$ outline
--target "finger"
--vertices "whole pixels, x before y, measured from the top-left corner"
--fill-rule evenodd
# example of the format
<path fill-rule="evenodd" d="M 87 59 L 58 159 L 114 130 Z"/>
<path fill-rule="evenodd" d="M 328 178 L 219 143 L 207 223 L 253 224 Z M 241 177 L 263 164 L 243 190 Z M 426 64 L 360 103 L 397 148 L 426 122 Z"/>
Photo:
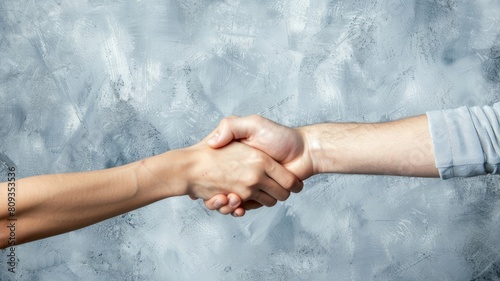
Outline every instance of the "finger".
<path fill-rule="evenodd" d="M 224 146 L 234 140 L 242 139 L 247 138 L 252 135 L 256 133 L 256 126 L 254 126 L 254 122 L 248 122 L 248 117 L 228 117 L 230 118 L 225 118 L 220 122 L 213 135 L 207 142 L 210 147 L 215 148 L 219 148 Z"/>
<path fill-rule="evenodd" d="M 244 216 L 246 212 L 244 208 L 240 207 L 239 207 L 230 214 L 234 217 L 240 217 Z"/>
<path fill-rule="evenodd" d="M 207 209 L 212 210 L 216 210 L 221 208 L 229 203 L 229 201 L 226 195 L 220 194 L 218 194 L 207 200 L 204 200 L 204 203 Z"/>
<path fill-rule="evenodd" d="M 270 207 L 274 206 L 277 202 L 277 200 L 273 197 L 265 192 L 261 191 L 257 192 L 250 198 L 253 200 L 265 206 Z"/>
<path fill-rule="evenodd" d="M 302 181 L 297 179 L 297 184 L 295 185 L 291 188 L 289 190 L 294 193 L 298 193 L 302 191 L 304 185 Z"/>
<path fill-rule="evenodd" d="M 229 203 L 226 205 L 218 209 L 219 212 L 224 215 L 232 213 L 239 207 L 242 202 L 241 198 L 237 195 L 233 193 L 231 193 L 227 195 L 227 196 Z"/>
<path fill-rule="evenodd" d="M 241 208 L 245 209 L 246 210 L 250 210 L 257 209 L 263 206 L 263 205 L 255 201 L 251 200 L 250 200 L 241 204 Z"/>
<path fill-rule="evenodd" d="M 298 180 L 294 174 L 289 171 L 280 164 L 272 160 L 267 163 L 266 169 L 266 174 L 283 188 L 288 191 L 297 193 L 301 191 L 303 187 L 303 182 Z M 274 186 L 265 186 L 263 190 L 272 196 L 281 201 L 285 200 L 289 197 L 290 193 L 286 193 L 279 189 L 271 188 Z"/>
<path fill-rule="evenodd" d="M 199 199 L 198 198 L 194 196 L 190 195 L 188 195 L 190 199 L 195 200 Z"/>
<path fill-rule="evenodd" d="M 289 196 L 291 192 L 283 187 L 272 178 L 269 175 L 263 179 L 261 179 L 261 182 L 259 186 L 261 191 L 272 197 L 276 200 L 282 201 L 286 200 Z"/>

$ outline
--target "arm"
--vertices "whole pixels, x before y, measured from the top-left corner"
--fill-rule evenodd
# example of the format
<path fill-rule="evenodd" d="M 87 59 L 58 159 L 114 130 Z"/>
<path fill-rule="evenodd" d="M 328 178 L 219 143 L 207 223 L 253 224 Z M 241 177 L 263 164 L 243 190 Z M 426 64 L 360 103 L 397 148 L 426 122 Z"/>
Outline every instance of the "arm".
<path fill-rule="evenodd" d="M 427 112 L 427 114 L 391 122 L 366 124 L 342 123 L 330 123 L 313 125 L 294 129 L 290 129 L 258 116 L 224 119 L 209 142 L 213 148 L 221 147 L 234 139 L 239 139 L 246 144 L 262 150 L 277 160 L 301 179 L 320 173 L 330 172 L 334 173 L 377 174 L 443 178 L 476 176 L 489 173 L 500 174 L 500 103 L 496 103 L 492 106 L 476 107 Z M 256 208 L 260 205 L 246 203 L 245 208 Z M 243 212 L 240 207 L 236 212 Z M 212 202 L 206 202 L 207 206 Z"/>
<path fill-rule="evenodd" d="M 219 150 L 210 149 L 204 142 L 191 147 L 168 152 L 123 166 L 104 170 L 78 173 L 45 175 L 22 179 L 16 182 L 16 245 L 81 228 L 157 201 L 174 196 L 189 195 L 196 198 L 208 199 L 218 194 L 237 193 L 244 201 L 253 200 L 267 206 L 273 206 L 277 200 L 285 200 L 289 194 L 288 189 L 301 184 L 294 176 L 264 153 L 239 143 L 234 143 Z M 0 236 L 0 245 L 3 249 L 8 246 L 8 215 L 6 207 L 0 210 L 1 231 Z M 0 188 L 0 197 L 5 206 L 7 201 L 7 183 L 1 183 Z M 226 196 L 220 195 L 209 201 L 215 204 L 217 200 L 219 205 L 227 204 Z"/>
<path fill-rule="evenodd" d="M 500 174 L 500 101 L 490 106 L 451 109 L 427 112 L 426 114 L 401 120 L 384 123 L 358 124 L 348 123 L 330 123 L 313 125 L 294 129 L 290 129 L 258 116 L 239 118 L 228 118 L 222 121 L 209 143 L 213 147 L 220 147 L 235 139 L 240 139 L 244 143 L 264 151 L 282 163 L 301 179 L 314 174 L 323 172 L 381 174 L 406 176 L 439 177 L 445 179 L 456 177 L 466 177 L 487 174 Z M 294 166 L 294 162 L 306 163 L 301 167 Z"/>
<path fill-rule="evenodd" d="M 435 167 L 433 147 L 429 132 L 427 119 L 425 115 L 384 123 L 359 124 L 355 123 L 329 123 L 319 124 L 292 129 L 278 124 L 257 115 L 245 117 L 235 117 L 223 119 L 208 142 L 211 147 L 218 148 L 236 140 L 265 152 L 302 180 L 319 173 L 371 174 L 428 177 L 439 177 L 438 171 Z M 233 212 L 239 215 L 245 214 L 243 209 L 260 208 L 260 204 L 250 201 L 245 203 Z M 210 202 L 205 202 L 208 208 L 214 209 Z M 297 192 L 301 189 L 293 189 L 291 191 Z"/>
<path fill-rule="evenodd" d="M 434 163 L 434 156 L 432 143 L 429 132 L 427 119 L 425 115 L 384 123 L 359 124 L 349 123 L 338 123 L 320 124 L 298 128 L 304 135 L 311 159 L 313 174 L 322 173 L 366 174 L 426 177 L 435 177 L 439 175 Z"/>
<path fill-rule="evenodd" d="M 248 117 L 238 118 L 227 118 L 220 124 L 215 134 L 207 143 L 212 147 L 217 148 L 225 145 L 234 139 L 238 139 L 243 143 L 263 151 L 281 163 L 301 180 L 305 179 L 315 174 L 325 173 L 370 174 L 409 176 L 437 177 L 438 173 L 435 167 L 432 143 L 428 128 L 427 117 L 423 115 L 385 123 L 326 123 L 307 126 L 294 129 L 283 126 L 256 115 Z"/>

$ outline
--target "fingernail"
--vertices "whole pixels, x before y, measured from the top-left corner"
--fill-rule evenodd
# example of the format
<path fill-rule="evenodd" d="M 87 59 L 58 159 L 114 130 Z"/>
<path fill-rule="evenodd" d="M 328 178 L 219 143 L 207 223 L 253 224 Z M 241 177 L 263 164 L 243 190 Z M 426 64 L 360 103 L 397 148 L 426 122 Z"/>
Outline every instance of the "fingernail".
<path fill-rule="evenodd" d="M 217 131 L 212 138 L 208 140 L 209 145 L 210 144 L 214 144 L 218 141 L 219 137 L 219 133 Z"/>
<path fill-rule="evenodd" d="M 219 199 L 216 199 L 214 203 L 214 207 L 217 209 L 221 208 L 223 204 L 222 203 Z"/>
<path fill-rule="evenodd" d="M 229 200 L 229 205 L 232 207 L 237 207 L 239 202 L 238 201 L 235 197 L 230 197 Z"/>

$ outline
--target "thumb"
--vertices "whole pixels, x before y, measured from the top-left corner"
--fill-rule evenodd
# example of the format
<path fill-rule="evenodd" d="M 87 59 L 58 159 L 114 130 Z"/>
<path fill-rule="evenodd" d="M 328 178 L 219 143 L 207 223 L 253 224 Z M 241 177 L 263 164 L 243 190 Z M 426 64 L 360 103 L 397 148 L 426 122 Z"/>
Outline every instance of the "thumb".
<path fill-rule="evenodd" d="M 241 118 L 242 117 L 233 116 L 225 118 L 220 122 L 218 126 L 214 131 L 213 135 L 207 142 L 208 145 L 213 148 L 219 148 L 224 146 L 228 144 L 234 140 L 243 139 L 249 137 L 253 131 L 253 126 L 247 122 L 245 122 L 245 117 Z"/>

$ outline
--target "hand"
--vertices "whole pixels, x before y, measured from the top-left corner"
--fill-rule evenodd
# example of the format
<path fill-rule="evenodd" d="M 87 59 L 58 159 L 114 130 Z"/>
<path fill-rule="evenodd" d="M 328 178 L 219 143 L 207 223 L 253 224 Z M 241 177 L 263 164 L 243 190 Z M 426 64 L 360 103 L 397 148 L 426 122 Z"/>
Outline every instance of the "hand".
<path fill-rule="evenodd" d="M 229 143 L 234 140 L 238 140 L 243 143 L 258 149 L 269 155 L 302 180 L 307 178 L 313 174 L 313 169 L 312 160 L 309 154 L 308 145 L 305 135 L 300 129 L 293 129 L 283 126 L 257 115 L 245 117 L 231 117 L 222 120 L 207 143 L 214 148 L 219 148 Z M 249 201 L 243 205 L 244 209 L 241 208 L 235 209 L 234 215 L 243 215 L 245 209 L 254 209 L 262 206 L 254 202 Z M 215 205 L 212 199 L 204 202 L 208 209 L 218 209 Z M 302 189 L 302 185 L 301 187 L 290 190 L 293 192 L 298 192 Z M 220 212 L 227 213 L 227 205 L 224 210 L 219 209 Z"/>
<path fill-rule="evenodd" d="M 245 117 L 230 117 L 222 120 L 208 141 L 208 145 L 213 148 L 219 148 L 224 146 L 234 140 L 238 140 L 247 145 L 260 150 L 264 152 L 283 165 L 290 171 L 295 174 L 299 180 L 303 180 L 313 175 L 312 158 L 309 156 L 308 145 L 305 134 L 299 129 L 288 128 L 258 115 L 252 115 Z M 291 190 L 298 193 L 301 190 Z"/>
<path fill-rule="evenodd" d="M 292 173 L 287 170 L 266 154 L 260 151 L 240 143 L 235 142 L 220 149 L 215 150 L 202 143 L 191 147 L 187 150 L 195 157 L 195 161 L 189 170 L 189 180 L 188 193 L 191 197 L 207 199 L 218 193 L 228 194 L 232 192 L 239 195 L 243 201 L 254 200 L 266 206 L 272 206 L 276 204 L 276 200 L 285 200 L 289 195 L 289 189 L 301 188 L 301 184 Z"/>
<path fill-rule="evenodd" d="M 176 195 L 188 195 L 192 198 L 201 198 L 206 200 L 218 194 L 228 195 L 232 193 L 238 194 L 237 198 L 245 201 L 252 200 L 266 206 L 274 206 L 277 200 L 285 200 L 289 195 L 289 190 L 300 188 L 302 183 L 298 181 L 294 175 L 279 164 L 266 154 L 243 144 L 236 142 L 219 149 L 213 149 L 208 146 L 205 140 L 198 144 L 184 149 L 168 152 L 175 160 L 176 170 L 169 174 L 165 174 L 164 166 L 166 161 L 161 156 L 152 158 L 142 164 L 158 184 L 172 182 L 172 174 L 177 175 L 173 178 L 177 187 Z M 219 195 L 212 202 L 219 204 L 218 199 L 227 204 Z"/>

